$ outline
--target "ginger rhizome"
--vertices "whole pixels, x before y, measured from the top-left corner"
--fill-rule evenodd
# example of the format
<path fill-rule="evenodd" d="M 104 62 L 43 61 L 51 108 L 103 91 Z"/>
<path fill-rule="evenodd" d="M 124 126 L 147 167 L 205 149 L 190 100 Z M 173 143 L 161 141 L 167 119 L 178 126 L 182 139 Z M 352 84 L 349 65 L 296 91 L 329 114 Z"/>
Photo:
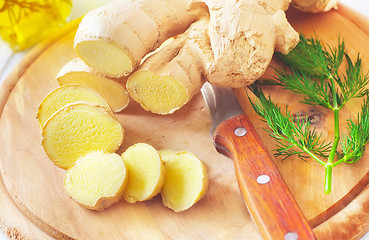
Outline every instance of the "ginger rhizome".
<path fill-rule="evenodd" d="M 199 90 L 204 81 L 209 81 L 214 84 L 225 87 L 240 88 L 249 85 L 263 75 L 270 62 L 275 50 L 285 54 L 289 52 L 299 41 L 299 36 L 290 25 L 287 20 L 284 12 L 290 4 L 290 0 L 262 1 L 250 0 L 232 0 L 228 1 L 220 0 L 125 0 L 114 2 L 88 13 L 83 19 L 77 31 L 74 44 L 78 56 L 89 66 L 102 75 L 113 77 L 129 76 L 127 83 L 127 89 L 134 100 L 140 103 L 145 110 L 161 114 L 169 114 L 180 108 L 190 100 Z M 165 41 L 174 36 L 170 44 Z M 155 51 L 160 47 L 160 51 Z"/>
<path fill-rule="evenodd" d="M 75 39 L 75 49 L 80 58 L 97 71 L 105 75 L 112 77 L 119 77 L 128 75 L 138 66 L 145 55 L 158 47 L 167 39 L 185 31 L 191 23 L 195 21 L 199 12 L 195 6 L 191 5 L 188 1 L 166 0 L 122 0 L 111 3 L 92 11 L 85 15 L 77 31 Z"/>
<path fill-rule="evenodd" d="M 198 57 L 190 52 L 190 48 L 194 43 L 193 38 L 188 38 L 188 34 L 195 36 L 203 35 L 207 21 L 201 20 L 191 25 L 187 32 L 182 34 L 165 45 L 156 53 L 147 58 L 139 68 L 128 78 L 126 86 L 130 96 L 146 110 L 160 114 L 169 114 L 179 109 L 189 101 L 193 96 L 199 92 L 204 81 L 198 61 Z"/>
<path fill-rule="evenodd" d="M 289 5 L 289 1 L 285 0 L 274 1 L 232 0 L 228 1 L 220 0 L 205 0 L 198 2 L 203 2 L 208 6 L 210 18 L 207 31 L 207 36 L 203 38 L 203 43 L 199 46 L 203 52 L 200 56 L 204 57 L 202 69 L 208 81 L 221 87 L 241 88 L 249 85 L 262 76 L 268 67 L 275 50 L 285 54 L 295 47 L 299 40 L 298 34 L 288 23 L 284 12 Z"/>

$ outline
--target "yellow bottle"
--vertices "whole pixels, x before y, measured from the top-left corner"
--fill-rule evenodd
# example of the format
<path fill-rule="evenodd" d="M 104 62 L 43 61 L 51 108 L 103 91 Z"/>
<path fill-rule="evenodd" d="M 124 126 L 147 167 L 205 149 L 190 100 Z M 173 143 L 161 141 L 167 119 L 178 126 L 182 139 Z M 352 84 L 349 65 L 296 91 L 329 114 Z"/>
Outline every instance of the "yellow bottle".
<path fill-rule="evenodd" d="M 8 42 L 11 48 L 16 51 L 25 49 L 39 42 L 49 35 L 65 23 L 67 16 L 70 14 L 72 6 L 72 0 L 0 0 L 0 36 L 4 41 Z"/>

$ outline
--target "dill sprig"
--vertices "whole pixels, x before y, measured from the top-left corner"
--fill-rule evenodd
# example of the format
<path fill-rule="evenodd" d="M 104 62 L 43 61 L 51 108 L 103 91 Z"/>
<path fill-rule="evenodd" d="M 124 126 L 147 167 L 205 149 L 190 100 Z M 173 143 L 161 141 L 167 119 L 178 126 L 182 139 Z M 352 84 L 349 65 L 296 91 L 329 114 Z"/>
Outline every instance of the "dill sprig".
<path fill-rule="evenodd" d="M 287 109 L 283 111 L 269 98 L 265 97 L 259 86 L 255 84 L 248 87 L 258 99 L 258 104 L 250 100 L 253 109 L 269 126 L 268 134 L 278 142 L 275 151 L 275 156 L 282 156 L 286 158 L 295 155 L 302 159 L 309 157 L 314 159 L 325 167 L 325 193 L 329 195 L 331 188 L 332 168 L 341 163 L 354 163 L 364 154 L 365 146 L 369 140 L 369 93 L 366 87 L 369 82 L 369 73 L 363 73 L 360 55 L 353 62 L 347 53 L 344 41 L 339 37 L 337 47 L 325 46 L 316 36 L 308 39 L 301 35 L 299 44 L 288 55 L 276 54 L 290 69 L 276 69 L 276 77 L 270 80 L 287 89 L 304 96 L 300 103 L 311 105 L 319 105 L 333 111 L 334 119 L 334 138 L 332 142 L 327 142 L 323 140 L 321 135 L 311 125 L 308 118 L 295 119 Z M 348 135 L 340 135 L 339 112 L 349 100 L 355 98 L 365 98 L 356 122 L 351 119 L 347 120 Z M 340 67 L 343 62 L 347 63 L 345 71 L 340 72 Z M 340 142 L 342 152 L 337 151 Z"/>
<path fill-rule="evenodd" d="M 271 130 L 265 129 L 271 137 L 275 138 L 277 142 L 277 146 L 275 156 L 284 156 L 285 159 L 293 155 L 298 155 L 299 158 L 304 159 L 308 157 L 314 157 L 314 155 L 323 157 L 327 157 L 330 150 L 330 143 L 324 143 L 321 139 L 321 134 L 317 133 L 314 128 L 311 128 L 311 124 L 308 118 L 297 119 L 293 117 L 286 107 L 286 109 L 283 115 L 280 107 L 274 104 L 270 98 L 266 98 L 264 94 L 258 86 L 254 84 L 255 85 L 250 86 L 251 91 L 256 95 L 259 100 L 259 104 L 252 104 L 253 109 L 263 118 L 263 121 L 267 123 Z M 321 159 L 315 159 L 319 162 Z M 324 165 L 321 161 L 320 163 Z"/>

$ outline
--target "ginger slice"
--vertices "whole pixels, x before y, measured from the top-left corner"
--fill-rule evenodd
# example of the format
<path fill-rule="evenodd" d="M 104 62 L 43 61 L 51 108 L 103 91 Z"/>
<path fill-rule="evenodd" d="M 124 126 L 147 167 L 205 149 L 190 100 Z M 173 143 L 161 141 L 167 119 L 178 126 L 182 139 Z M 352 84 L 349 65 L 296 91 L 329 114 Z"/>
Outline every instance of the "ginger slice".
<path fill-rule="evenodd" d="M 159 114 L 170 114 L 184 106 L 193 96 L 199 92 L 204 80 L 200 65 L 203 58 L 194 53 L 193 48 L 197 44 L 196 40 L 193 36 L 203 34 L 206 29 L 206 25 L 208 21 L 205 19 L 200 21 L 193 23 L 189 29 L 184 33 L 165 45 L 158 51 L 147 58 L 144 62 L 128 79 L 126 85 L 127 90 L 132 98 L 142 106 L 145 110 Z"/>
<path fill-rule="evenodd" d="M 112 44 L 107 41 L 101 40 L 90 40 L 88 41 L 84 41 L 76 46 L 76 51 L 79 57 L 84 59 L 87 65 L 93 67 L 100 74 L 115 78 L 126 76 L 133 70 L 133 65 L 132 61 L 127 53 L 116 46 Z M 137 39 L 133 40 L 137 42 Z"/>
<path fill-rule="evenodd" d="M 97 92 L 90 88 L 84 86 L 78 85 L 65 85 L 55 89 L 48 94 L 43 100 L 38 108 L 37 117 L 39 122 L 41 130 L 44 124 L 51 115 L 64 106 L 70 103 L 81 101 L 88 102 L 94 104 L 99 105 L 108 109 L 111 109 L 107 103 Z"/>
<path fill-rule="evenodd" d="M 145 143 L 137 143 L 126 150 L 122 155 L 123 160 L 126 164 L 128 175 L 128 184 L 125 192 L 122 197 L 129 203 L 133 203 L 137 201 L 142 201 L 147 200 L 159 193 L 163 185 L 164 181 L 164 167 L 160 157 L 156 149 L 149 145 Z"/>
<path fill-rule="evenodd" d="M 64 169 L 70 168 L 79 157 L 91 151 L 100 150 L 110 153 L 115 152 L 117 148 L 122 144 L 124 131 L 121 125 L 110 111 L 100 106 L 87 104 L 87 103 L 78 102 L 69 104 L 65 106 L 51 116 L 46 122 L 42 130 L 42 145 L 49 158 L 58 166 Z"/>
<path fill-rule="evenodd" d="M 106 153 L 99 151 L 94 151 L 78 158 L 74 165 L 67 171 L 64 181 L 64 187 L 68 195 L 79 204 L 89 209 L 101 211 L 116 202 L 120 200 L 127 184 L 127 175 L 125 165 L 121 157 L 115 153 Z"/>
<path fill-rule="evenodd" d="M 170 114 L 179 109 L 189 100 L 189 96 L 187 91 L 185 87 L 175 78 L 171 76 L 167 76 L 159 75 L 153 73 L 149 71 L 140 71 L 132 75 L 127 83 L 127 88 L 129 92 L 131 97 L 143 107 L 146 111 L 150 111 L 154 113 L 161 114 Z"/>
<path fill-rule="evenodd" d="M 180 212 L 188 209 L 200 200 L 204 196 L 207 191 L 208 185 L 208 180 L 207 171 L 205 166 L 200 159 L 199 159 L 193 154 L 189 152 L 176 152 L 169 150 L 160 150 L 159 153 L 160 154 L 165 167 L 165 178 L 161 193 L 164 205 L 176 212 Z"/>
<path fill-rule="evenodd" d="M 125 0 L 123 1 L 115 1 L 92 11 L 86 14 L 79 25 L 74 42 L 74 46 L 78 56 L 88 65 L 100 73 L 112 77 L 120 77 L 129 75 L 140 63 L 142 59 L 146 54 L 160 46 L 165 40 L 180 33 L 185 31 L 190 24 L 196 20 L 196 16 L 201 12 L 205 10 L 200 7 L 193 7 L 189 1 L 157 0 Z"/>
<path fill-rule="evenodd" d="M 77 84 L 86 86 L 93 89 L 103 97 L 107 102 L 111 108 L 113 112 L 118 112 L 124 109 L 128 105 L 129 101 L 129 96 L 127 91 L 123 85 L 112 79 L 97 74 L 93 69 L 88 66 L 79 58 L 75 58 L 63 66 L 57 75 L 57 79 L 60 85 L 73 84 Z"/>

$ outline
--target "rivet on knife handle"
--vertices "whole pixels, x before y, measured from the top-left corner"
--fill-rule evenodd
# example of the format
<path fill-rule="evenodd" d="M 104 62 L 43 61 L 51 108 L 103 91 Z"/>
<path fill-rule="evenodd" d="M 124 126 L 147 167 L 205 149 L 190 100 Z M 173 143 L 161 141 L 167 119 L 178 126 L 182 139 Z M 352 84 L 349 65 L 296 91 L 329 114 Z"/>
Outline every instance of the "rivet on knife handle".
<path fill-rule="evenodd" d="M 242 114 L 224 121 L 218 125 L 213 134 L 214 142 L 220 152 L 228 156 L 234 160 L 236 174 L 239 186 L 244 199 L 250 213 L 257 226 L 260 233 L 265 240 L 306 240 L 316 239 L 309 225 L 287 187 L 283 179 L 280 175 L 273 161 L 249 119 L 246 115 Z"/>

